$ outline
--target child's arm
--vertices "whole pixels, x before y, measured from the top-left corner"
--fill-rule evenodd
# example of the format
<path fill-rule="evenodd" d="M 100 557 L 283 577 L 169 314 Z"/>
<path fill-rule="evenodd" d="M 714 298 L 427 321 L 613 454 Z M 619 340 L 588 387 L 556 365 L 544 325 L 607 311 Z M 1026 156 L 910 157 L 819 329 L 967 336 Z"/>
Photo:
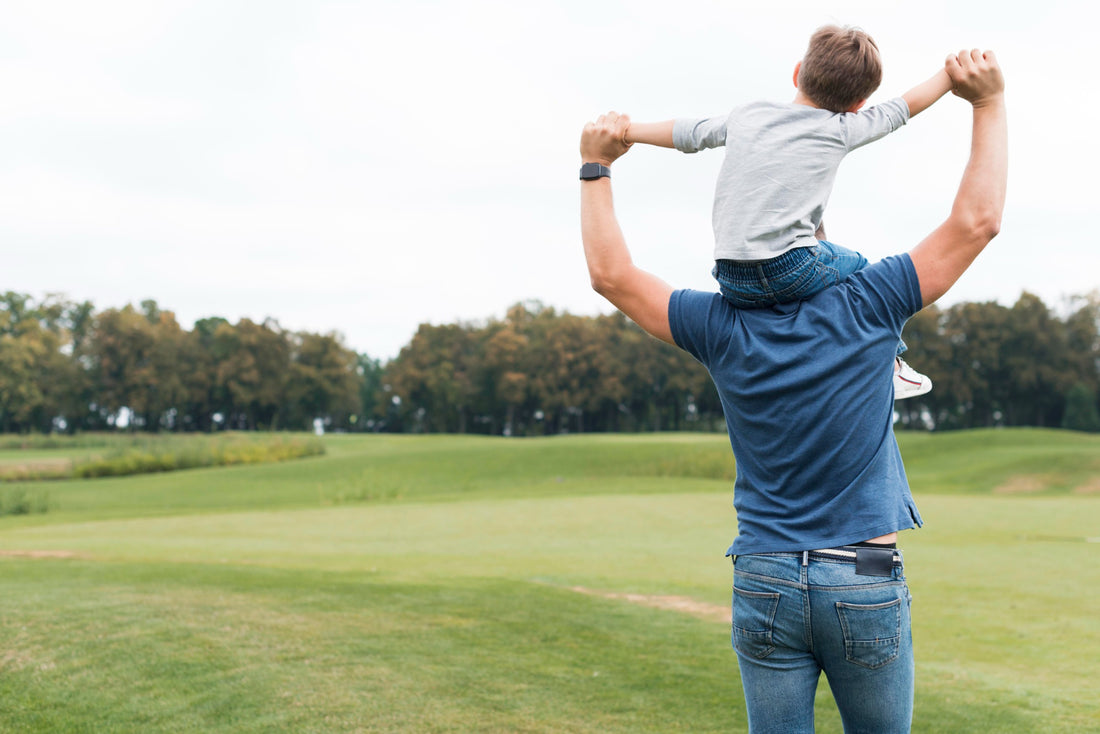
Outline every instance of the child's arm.
<path fill-rule="evenodd" d="M 674 148 L 673 133 L 674 120 L 663 121 L 665 122 L 649 123 L 631 122 L 624 135 L 624 142 L 629 145 L 635 143 L 639 143 L 669 148 Z"/>
<path fill-rule="evenodd" d="M 952 89 L 952 82 L 946 71 L 942 69 L 932 77 L 901 95 L 909 107 L 910 118 L 926 109 Z"/>

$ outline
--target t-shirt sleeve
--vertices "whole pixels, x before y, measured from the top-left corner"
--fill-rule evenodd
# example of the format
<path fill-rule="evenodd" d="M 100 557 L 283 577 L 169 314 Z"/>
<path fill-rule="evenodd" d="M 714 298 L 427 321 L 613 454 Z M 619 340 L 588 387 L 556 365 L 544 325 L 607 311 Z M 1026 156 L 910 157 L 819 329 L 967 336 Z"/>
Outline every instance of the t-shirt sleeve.
<path fill-rule="evenodd" d="M 670 326 L 673 338 L 677 346 L 686 351 L 706 366 L 708 360 L 710 343 L 708 337 L 708 326 L 718 301 L 724 302 L 719 294 L 690 290 L 676 290 L 670 298 L 668 312 Z"/>
<path fill-rule="evenodd" d="M 678 119 L 674 121 L 673 132 L 673 144 L 679 150 L 686 153 L 693 153 L 705 149 L 719 147 L 725 145 L 727 116 L 698 119 Z"/>
<path fill-rule="evenodd" d="M 844 135 L 848 150 L 853 150 L 883 137 L 907 123 L 909 116 L 909 108 L 903 98 L 899 97 L 854 113 L 845 113 L 840 117 L 844 128 Z"/>
<path fill-rule="evenodd" d="M 918 278 L 910 256 L 906 254 L 889 257 L 868 266 L 849 279 L 853 284 L 874 307 L 865 311 L 871 314 L 878 314 L 883 322 L 899 330 L 907 319 L 922 309 L 923 305 Z"/>

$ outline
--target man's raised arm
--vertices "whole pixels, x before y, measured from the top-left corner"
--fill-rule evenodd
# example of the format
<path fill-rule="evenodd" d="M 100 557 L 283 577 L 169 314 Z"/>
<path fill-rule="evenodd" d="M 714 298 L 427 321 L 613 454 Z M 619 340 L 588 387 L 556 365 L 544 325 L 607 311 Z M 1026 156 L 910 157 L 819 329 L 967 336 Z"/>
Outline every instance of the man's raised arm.
<path fill-rule="evenodd" d="M 1007 130 L 1003 75 L 992 52 L 974 50 L 947 57 L 945 68 L 953 83 L 953 92 L 973 105 L 973 124 L 971 154 L 948 219 L 910 252 L 919 281 L 923 305 L 928 306 L 945 293 L 960 277 L 989 242 L 998 234 L 1005 201 L 1007 178 Z"/>
<path fill-rule="evenodd" d="M 673 343 L 668 316 L 668 304 L 673 289 L 658 278 L 636 267 L 633 263 L 613 209 L 612 192 L 609 176 L 581 181 L 581 215 L 582 239 L 592 286 L 601 295 L 651 335 L 669 343 Z M 630 147 L 624 140 L 624 134 L 629 125 L 629 117 L 611 112 L 584 127 L 580 145 L 582 163 L 595 163 L 608 167 Z"/>

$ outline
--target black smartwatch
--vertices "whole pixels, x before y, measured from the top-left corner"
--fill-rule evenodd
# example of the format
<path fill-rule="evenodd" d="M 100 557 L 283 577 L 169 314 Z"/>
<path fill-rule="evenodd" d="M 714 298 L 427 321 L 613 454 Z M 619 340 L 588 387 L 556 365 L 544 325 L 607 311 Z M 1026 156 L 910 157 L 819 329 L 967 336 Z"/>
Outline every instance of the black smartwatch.
<path fill-rule="evenodd" d="M 595 162 L 588 162 L 583 164 L 580 170 L 580 180 L 587 180 L 585 181 L 595 180 L 604 177 L 610 177 L 611 172 L 609 167 Z"/>

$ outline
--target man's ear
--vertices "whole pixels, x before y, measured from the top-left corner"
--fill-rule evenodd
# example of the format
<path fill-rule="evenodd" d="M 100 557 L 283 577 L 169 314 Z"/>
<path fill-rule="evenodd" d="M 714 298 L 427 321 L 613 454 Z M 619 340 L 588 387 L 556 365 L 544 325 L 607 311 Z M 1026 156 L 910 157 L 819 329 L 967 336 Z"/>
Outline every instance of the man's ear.
<path fill-rule="evenodd" d="M 867 100 L 862 100 L 857 103 L 853 105 L 845 111 L 852 113 L 856 112 L 862 108 L 865 104 Z"/>
<path fill-rule="evenodd" d="M 792 81 L 796 89 L 800 86 L 798 82 L 801 66 L 801 60 L 794 66 L 793 77 Z"/>

